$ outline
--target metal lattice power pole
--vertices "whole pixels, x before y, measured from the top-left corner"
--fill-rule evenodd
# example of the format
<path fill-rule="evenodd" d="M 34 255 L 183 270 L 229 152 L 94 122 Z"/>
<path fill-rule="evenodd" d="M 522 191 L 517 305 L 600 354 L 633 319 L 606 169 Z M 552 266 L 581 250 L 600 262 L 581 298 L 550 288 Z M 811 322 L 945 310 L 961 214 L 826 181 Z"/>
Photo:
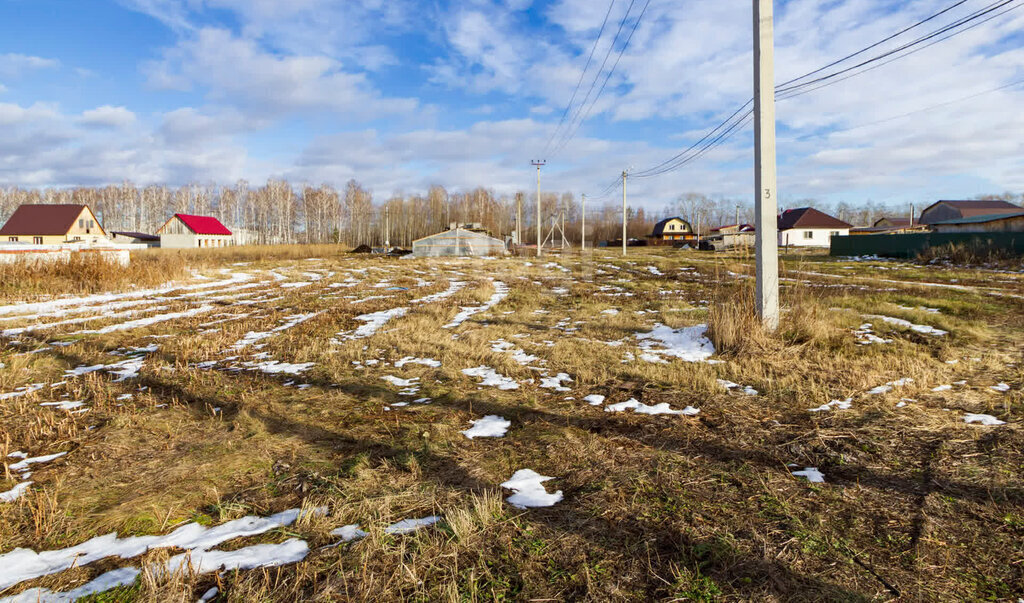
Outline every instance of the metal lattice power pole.
<path fill-rule="evenodd" d="M 627 213 L 626 190 L 627 171 L 622 171 L 622 250 L 623 256 L 627 256 Z"/>
<path fill-rule="evenodd" d="M 540 172 L 542 166 L 546 164 L 546 160 L 533 160 L 530 164 L 536 166 L 537 174 L 537 197 L 536 201 L 537 205 L 537 257 L 542 256 L 542 246 L 541 205 Z"/>
<path fill-rule="evenodd" d="M 584 192 L 582 195 L 582 214 L 581 237 L 581 250 L 585 250 L 585 235 L 586 231 L 585 227 L 586 209 L 586 195 Z"/>
<path fill-rule="evenodd" d="M 755 173 L 756 253 L 756 306 L 759 317 L 766 328 L 775 330 L 779 323 L 779 290 L 778 267 L 775 108 L 773 18 L 773 0 L 753 0 L 754 54 Z"/>

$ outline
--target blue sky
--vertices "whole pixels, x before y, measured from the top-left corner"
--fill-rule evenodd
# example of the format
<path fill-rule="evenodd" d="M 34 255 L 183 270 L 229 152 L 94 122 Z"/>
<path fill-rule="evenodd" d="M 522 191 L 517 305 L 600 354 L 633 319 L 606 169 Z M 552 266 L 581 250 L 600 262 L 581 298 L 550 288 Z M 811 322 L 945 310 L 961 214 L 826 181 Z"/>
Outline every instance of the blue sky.
<path fill-rule="evenodd" d="M 534 186 L 530 159 L 546 156 L 545 188 L 595 195 L 623 169 L 655 166 L 701 136 L 751 96 L 750 0 L 652 0 L 615 72 L 584 123 L 558 153 L 549 144 L 610 6 L 605 0 L 92 0 L 0 0 L 0 132 L 0 187 L 101 185 L 129 179 L 139 184 L 264 182 L 267 178 L 340 186 L 354 177 L 380 196 L 421 192 L 435 182 L 456 191 L 482 185 L 504 194 Z M 1012 10 L 966 33 L 848 81 L 779 104 L 779 179 L 783 205 L 806 198 L 902 204 L 1024 188 L 1024 74 L 1024 10 Z M 776 2 L 777 82 L 802 74 L 876 41 L 953 3 L 949 1 L 789 0 Z M 687 168 L 631 184 L 631 201 L 658 210 L 685 191 L 744 198 L 752 195 L 752 136 L 748 128 Z M 583 98 L 630 2 L 616 0 L 578 97 Z M 971 0 L 918 31 L 925 32 L 990 3 Z M 626 36 L 646 0 L 636 0 L 623 29 Z"/>

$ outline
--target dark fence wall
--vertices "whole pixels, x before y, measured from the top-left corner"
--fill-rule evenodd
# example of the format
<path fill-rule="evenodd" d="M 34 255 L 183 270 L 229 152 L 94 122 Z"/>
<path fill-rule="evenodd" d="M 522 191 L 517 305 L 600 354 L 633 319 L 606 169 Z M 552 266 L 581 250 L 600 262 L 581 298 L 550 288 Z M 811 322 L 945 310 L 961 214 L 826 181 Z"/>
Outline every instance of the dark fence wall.
<path fill-rule="evenodd" d="M 835 236 L 831 238 L 830 256 L 852 256 L 875 255 L 883 257 L 912 258 L 929 248 L 953 244 L 1002 251 L 1024 255 L 1024 233 L 917 233 L 897 235 L 865 235 Z"/>

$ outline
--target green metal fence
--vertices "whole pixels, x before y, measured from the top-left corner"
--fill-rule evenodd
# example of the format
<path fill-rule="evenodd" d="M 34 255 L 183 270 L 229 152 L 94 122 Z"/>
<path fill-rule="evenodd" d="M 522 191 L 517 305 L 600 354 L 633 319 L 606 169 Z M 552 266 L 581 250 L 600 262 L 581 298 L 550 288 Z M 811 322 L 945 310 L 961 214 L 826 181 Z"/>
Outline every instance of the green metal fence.
<path fill-rule="evenodd" d="M 833 236 L 831 240 L 830 256 L 855 256 L 876 255 L 882 257 L 913 258 L 929 248 L 954 244 L 1024 255 L 1024 233 L 1007 233 L 922 233 L 895 235 L 867 235 Z"/>

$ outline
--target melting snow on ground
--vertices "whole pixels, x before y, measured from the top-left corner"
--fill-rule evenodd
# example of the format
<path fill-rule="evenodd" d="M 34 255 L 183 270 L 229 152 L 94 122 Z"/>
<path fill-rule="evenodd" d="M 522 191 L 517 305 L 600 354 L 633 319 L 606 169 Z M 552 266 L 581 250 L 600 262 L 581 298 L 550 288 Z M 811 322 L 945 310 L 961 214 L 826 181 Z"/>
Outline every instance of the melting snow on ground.
<path fill-rule="evenodd" d="M 852 398 L 848 398 L 844 400 L 833 400 L 816 408 L 809 409 L 810 412 L 823 412 L 831 410 L 834 408 L 842 410 L 849 409 L 852 405 Z"/>
<path fill-rule="evenodd" d="M 602 395 L 594 394 L 590 394 L 582 399 L 587 402 L 593 406 L 597 406 L 603 404 L 606 398 Z"/>
<path fill-rule="evenodd" d="M 480 386 L 497 387 L 501 390 L 514 390 L 520 387 L 518 383 L 512 379 L 501 375 L 491 368 L 486 366 L 481 366 L 473 368 L 463 369 L 462 373 L 471 377 L 477 377 L 481 379 Z"/>
<path fill-rule="evenodd" d="M 384 529 L 385 534 L 398 535 L 411 533 L 421 528 L 435 524 L 441 520 L 441 516 L 429 516 L 424 518 L 414 519 L 405 519 L 388 526 Z"/>
<path fill-rule="evenodd" d="M 643 356 L 645 360 L 652 361 L 648 356 L 652 355 L 656 358 L 663 356 L 675 357 L 688 362 L 703 362 L 708 360 L 715 352 L 713 344 L 706 336 L 707 326 L 703 324 L 674 330 L 669 327 L 658 323 L 651 332 L 638 334 L 637 338 L 641 341 L 639 347 L 649 352 Z"/>
<path fill-rule="evenodd" d="M 564 498 L 561 490 L 549 495 L 542 483 L 555 478 L 543 476 L 530 469 L 523 469 L 515 472 L 509 480 L 502 483 L 501 487 L 512 490 L 514 494 L 506 499 L 509 504 L 521 509 L 553 506 Z"/>
<path fill-rule="evenodd" d="M 492 281 L 495 291 L 492 295 L 483 305 L 475 306 L 463 307 L 459 313 L 455 316 L 451 322 L 442 327 L 446 329 L 454 328 L 460 325 L 474 315 L 480 313 L 485 312 L 499 303 L 508 296 L 509 288 L 504 282 L 498 281 Z"/>
<path fill-rule="evenodd" d="M 402 317 L 408 312 L 409 308 L 403 307 L 366 314 L 357 316 L 353 319 L 365 323 L 350 333 L 345 334 L 341 334 L 341 341 L 353 340 L 366 338 L 373 335 L 388 322 L 395 318 Z"/>
<path fill-rule="evenodd" d="M 896 387 L 902 387 L 910 384 L 915 381 L 911 378 L 902 378 L 876 387 L 866 391 L 865 393 L 869 395 L 877 395 L 887 393 L 891 391 Z"/>
<path fill-rule="evenodd" d="M 498 415 L 487 415 L 481 419 L 475 420 L 471 420 L 472 428 L 460 432 L 469 439 L 473 439 L 479 437 L 503 437 L 511 425 L 511 422 Z"/>
<path fill-rule="evenodd" d="M 572 378 L 566 373 L 559 373 L 553 377 L 542 377 L 540 385 L 541 388 L 552 389 L 561 392 L 567 392 L 571 389 L 562 385 L 563 382 L 572 382 Z"/>
<path fill-rule="evenodd" d="M 865 317 L 873 319 L 881 320 L 887 323 L 903 328 L 909 329 L 922 334 L 937 336 L 944 336 L 949 332 L 927 325 L 923 325 L 915 324 L 903 319 L 879 315 L 865 315 Z"/>
<path fill-rule="evenodd" d="M 1005 422 L 996 418 L 996 417 L 986 414 L 967 413 L 964 417 L 964 421 L 969 424 L 974 423 L 978 423 L 982 425 L 1000 425 L 1005 424 Z"/>
<path fill-rule="evenodd" d="M 798 471 L 792 471 L 792 475 L 805 478 L 812 483 L 825 483 L 824 475 L 815 467 L 806 467 L 802 470 Z"/>
<path fill-rule="evenodd" d="M 698 414 L 700 410 L 691 406 L 687 406 L 684 410 L 677 410 L 671 409 L 669 403 L 661 403 L 651 406 L 639 402 L 638 400 L 632 398 L 626 401 L 604 407 L 605 412 L 623 412 L 628 409 L 633 409 L 637 414 L 658 415 L 682 415 L 693 416 Z"/>
<path fill-rule="evenodd" d="M 408 364 L 417 364 L 435 368 L 441 367 L 441 362 L 433 359 L 425 358 L 418 358 L 410 356 L 407 356 L 395 362 L 394 365 L 397 368 L 401 368 Z"/>
<path fill-rule="evenodd" d="M 331 536 L 340 537 L 342 542 L 349 542 L 367 537 L 368 533 L 360 529 L 359 524 L 352 524 L 333 529 L 330 533 Z"/>

